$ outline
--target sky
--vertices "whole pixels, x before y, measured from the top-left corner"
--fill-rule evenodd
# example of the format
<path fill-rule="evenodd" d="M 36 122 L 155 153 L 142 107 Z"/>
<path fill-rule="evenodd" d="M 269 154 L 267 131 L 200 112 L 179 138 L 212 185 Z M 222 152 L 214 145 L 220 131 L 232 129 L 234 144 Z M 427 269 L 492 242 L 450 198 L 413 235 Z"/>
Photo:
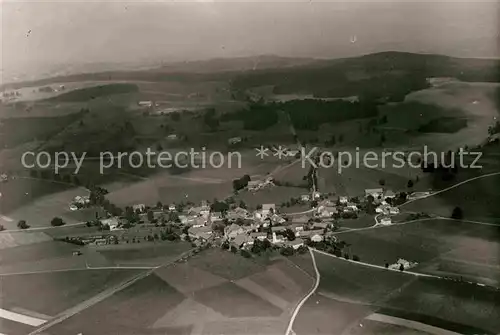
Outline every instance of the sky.
<path fill-rule="evenodd" d="M 416 1 L 282 1 L 266 2 L 220 1 L 214 0 L 186 1 L 41 1 L 22 2 L 1 0 L 1 60 L 3 75 L 41 71 L 64 66 L 94 63 L 138 64 L 143 63 L 185 61 L 224 57 L 250 56 L 268 54 L 297 57 L 334 58 L 358 55 L 381 51 L 392 50 L 442 54 L 467 57 L 498 57 L 500 53 L 500 2 Z"/>

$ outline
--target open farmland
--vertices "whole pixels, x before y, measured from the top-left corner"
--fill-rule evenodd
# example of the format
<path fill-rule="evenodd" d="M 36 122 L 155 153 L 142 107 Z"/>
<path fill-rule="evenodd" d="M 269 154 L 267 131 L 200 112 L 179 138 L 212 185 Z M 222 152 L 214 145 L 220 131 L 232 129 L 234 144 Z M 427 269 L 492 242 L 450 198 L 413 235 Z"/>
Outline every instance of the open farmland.
<path fill-rule="evenodd" d="M 309 290 L 312 280 L 299 269 L 283 260 L 267 265 L 251 266 L 254 262 L 228 252 L 214 249 L 206 251 L 195 256 L 187 263 L 177 263 L 158 269 L 152 274 L 120 292 L 51 328 L 49 333 L 70 333 L 91 331 L 99 327 L 99 333 L 113 335 L 118 334 L 190 334 L 194 332 L 205 334 L 218 334 L 230 331 L 235 334 L 273 334 L 282 333 L 286 327 L 291 311 L 300 298 Z M 238 274 L 228 272 L 227 263 L 234 269 L 238 260 L 244 264 L 238 268 Z"/>
<path fill-rule="evenodd" d="M 374 269 L 316 253 L 316 259 L 321 278 L 319 289 L 306 303 L 300 312 L 293 327 L 297 334 L 324 334 L 341 333 L 346 330 L 351 331 L 375 313 L 402 318 L 462 333 L 483 333 L 490 334 L 498 331 L 500 327 L 497 316 L 500 311 L 495 300 L 498 299 L 498 292 L 487 288 L 473 285 L 430 278 L 419 278 L 406 274 L 380 269 Z"/>
<path fill-rule="evenodd" d="M 351 253 L 359 256 L 362 261 L 382 266 L 386 263 L 393 264 L 400 258 L 420 263 L 415 270 L 439 275 L 454 277 L 460 277 L 493 285 L 500 283 L 500 269 L 497 265 L 500 260 L 498 250 L 500 243 L 498 236 L 499 228 L 455 221 L 441 220 L 430 220 L 386 227 L 350 232 L 344 232 L 338 236 L 351 245 L 349 248 Z"/>
<path fill-rule="evenodd" d="M 70 202 L 78 195 L 85 195 L 89 192 L 82 188 L 77 188 L 67 184 L 53 181 L 29 178 L 17 178 L 4 183 L 0 184 L 0 191 L 3 195 L 0 199 L 0 212 L 10 220 L 4 218 L 0 221 L 6 229 L 17 229 L 16 225 L 19 220 L 26 220 L 29 225 L 33 227 L 37 227 L 50 226 L 50 220 L 56 216 L 63 217 L 67 223 L 72 223 L 85 221 L 96 217 L 93 209 L 87 209 L 77 214 L 69 210 Z"/>
<path fill-rule="evenodd" d="M 71 271 L 11 276 L 4 276 L 0 279 L 2 283 L 2 308 L 8 309 L 19 307 L 31 311 L 51 316 L 54 316 L 63 311 L 95 295 L 109 287 L 117 284 L 138 273 L 136 270 L 77 270 Z M 47 305 L 47 301 L 52 302 Z"/>
<path fill-rule="evenodd" d="M 119 266 L 157 266 L 165 263 L 177 257 L 184 252 L 188 251 L 191 247 L 189 243 L 181 242 L 159 242 L 157 243 L 145 242 L 138 245 L 132 245 L 124 244 L 117 246 L 114 245 L 101 247 L 97 248 L 97 251 L 108 260 Z"/>
<path fill-rule="evenodd" d="M 53 117 L 31 117 L 29 118 L 21 117 L 2 119 L 0 126 L 0 148 L 11 148 L 28 142 L 39 141 L 46 141 L 72 123 L 82 118 L 83 114 L 79 112 L 68 115 Z"/>
<path fill-rule="evenodd" d="M 246 205 L 252 207 L 250 208 L 255 208 L 259 205 L 266 204 L 280 204 L 287 201 L 291 198 L 297 198 L 304 194 L 308 194 L 309 190 L 305 188 L 292 187 L 278 186 L 266 188 L 255 192 L 249 191 L 244 191 L 238 194 L 235 198 L 238 201 L 244 201 Z"/>
<path fill-rule="evenodd" d="M 438 195 L 423 199 L 404 205 L 404 209 L 410 211 L 422 211 L 446 217 L 451 215 L 453 208 L 458 207 L 462 208 L 465 219 L 489 222 L 495 223 L 500 216 L 500 209 L 498 205 L 500 202 L 500 193 L 499 189 L 500 183 L 500 176 L 492 176 L 475 180 L 465 183 Z M 452 185 L 458 183 L 456 180 Z"/>

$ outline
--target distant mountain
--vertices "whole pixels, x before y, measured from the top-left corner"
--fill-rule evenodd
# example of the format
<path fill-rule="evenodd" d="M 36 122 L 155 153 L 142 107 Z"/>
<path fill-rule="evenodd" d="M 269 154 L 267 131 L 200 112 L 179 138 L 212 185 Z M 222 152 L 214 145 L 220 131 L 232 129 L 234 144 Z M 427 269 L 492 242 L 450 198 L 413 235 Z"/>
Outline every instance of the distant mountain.
<path fill-rule="evenodd" d="M 8 88 L 13 89 L 28 86 L 36 86 L 62 82 L 79 81 L 116 81 L 120 80 L 175 81 L 229 80 L 236 91 L 261 86 L 274 86 L 276 93 L 310 93 L 320 96 L 346 96 L 357 90 L 360 84 L 367 86 L 388 86 L 392 87 L 403 86 L 403 92 L 410 86 L 420 87 L 423 79 L 430 77 L 453 77 L 467 81 L 481 81 L 500 82 L 500 59 L 477 59 L 455 58 L 446 56 L 408 53 L 402 52 L 383 52 L 358 57 L 328 60 L 321 60 L 310 58 L 291 58 L 275 56 L 262 56 L 225 59 L 221 58 L 202 61 L 170 63 L 159 67 L 144 69 L 117 70 L 110 68 L 105 72 L 84 73 L 65 75 L 43 79 L 2 85 L 2 89 Z"/>
<path fill-rule="evenodd" d="M 259 55 L 261 56 L 249 57 L 225 58 L 219 58 L 201 61 L 181 62 L 167 64 L 157 69 L 164 72 L 179 73 L 177 72 L 194 73 L 206 73 L 229 72 L 239 72 L 268 69 L 273 68 L 284 68 L 309 64 L 316 62 L 317 60 L 313 58 L 299 58 L 283 57 L 271 55 Z"/>

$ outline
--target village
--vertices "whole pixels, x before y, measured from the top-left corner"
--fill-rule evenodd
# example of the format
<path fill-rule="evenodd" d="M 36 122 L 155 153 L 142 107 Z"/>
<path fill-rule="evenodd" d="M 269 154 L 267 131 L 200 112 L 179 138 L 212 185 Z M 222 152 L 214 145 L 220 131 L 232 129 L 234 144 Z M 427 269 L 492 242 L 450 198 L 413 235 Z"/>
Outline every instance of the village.
<path fill-rule="evenodd" d="M 408 196 L 405 192 L 397 194 L 390 190 L 378 189 L 366 189 L 363 197 L 352 197 L 330 194 L 322 194 L 316 190 L 302 196 L 295 201 L 311 208 L 302 212 L 290 213 L 282 212 L 286 203 L 278 204 L 270 203 L 259 205 L 251 209 L 242 201 L 238 203 L 232 196 L 222 201 L 202 201 L 198 204 L 190 203 L 174 203 L 167 205 L 157 203 L 153 208 L 140 203 L 125 208 L 124 215 L 114 216 L 107 212 L 106 217 L 87 222 L 87 227 L 97 227 L 99 232 L 63 238 L 67 242 L 92 247 L 105 246 L 109 248 L 119 244 L 158 243 L 173 241 L 187 241 L 192 243 L 193 247 L 208 246 L 220 247 L 248 258 L 267 250 L 278 252 L 285 256 L 306 252 L 308 245 L 340 256 L 359 260 L 359 257 L 342 250 L 344 245 L 335 235 L 343 230 L 349 230 L 343 223 L 363 217 L 373 221 L 373 225 L 393 225 L 391 217 L 399 214 L 398 204 L 405 202 Z M 241 192 L 252 192 L 256 194 L 263 188 L 274 186 L 272 177 L 260 182 L 250 182 Z M 76 197 L 71 206 L 83 206 L 89 201 L 89 197 Z"/>

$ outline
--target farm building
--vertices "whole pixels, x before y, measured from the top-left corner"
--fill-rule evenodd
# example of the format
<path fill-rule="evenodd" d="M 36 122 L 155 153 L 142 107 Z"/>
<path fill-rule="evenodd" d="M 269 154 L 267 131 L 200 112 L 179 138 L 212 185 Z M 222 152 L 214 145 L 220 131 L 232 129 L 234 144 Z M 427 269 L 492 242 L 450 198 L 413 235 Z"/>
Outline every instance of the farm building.
<path fill-rule="evenodd" d="M 298 238 L 292 241 L 285 241 L 284 244 L 285 246 L 290 247 L 291 247 L 296 250 L 300 248 L 302 246 L 304 246 L 304 240 Z"/>
<path fill-rule="evenodd" d="M 382 196 L 384 193 L 382 188 L 377 188 L 373 189 L 365 189 L 365 197 L 371 196 L 376 199 Z"/>

